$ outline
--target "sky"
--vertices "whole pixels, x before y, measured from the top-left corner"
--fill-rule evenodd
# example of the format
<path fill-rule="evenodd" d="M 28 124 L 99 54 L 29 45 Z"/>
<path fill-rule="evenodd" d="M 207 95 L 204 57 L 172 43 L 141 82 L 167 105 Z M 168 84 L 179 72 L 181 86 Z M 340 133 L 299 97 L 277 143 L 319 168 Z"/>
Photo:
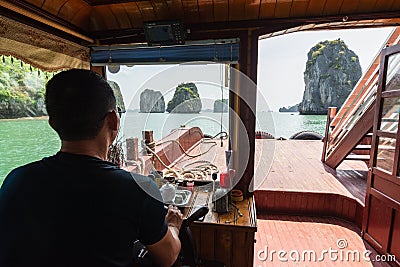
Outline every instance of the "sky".
<path fill-rule="evenodd" d="M 309 50 L 320 41 L 340 39 L 344 41 L 350 49 L 358 55 L 363 73 L 367 69 L 370 63 L 381 49 L 393 28 L 373 28 L 367 29 L 339 30 L 300 32 L 259 40 L 258 78 L 257 85 L 260 94 L 258 98 L 262 98 L 268 103 L 268 107 L 260 103 L 256 109 L 261 110 L 270 109 L 276 111 L 281 107 L 297 104 L 301 101 L 305 87 L 303 77 Z M 166 103 L 172 98 L 176 85 L 183 82 L 192 81 L 196 83 L 203 103 L 203 109 L 212 108 L 213 100 L 221 98 L 221 90 L 224 86 L 225 68 L 220 64 L 196 65 L 136 65 L 131 67 L 123 66 L 117 74 L 108 73 L 107 78 L 116 82 L 120 85 L 126 106 L 132 109 L 139 108 L 139 93 L 147 88 L 161 91 L 164 95 Z M 223 88 L 224 96 L 227 96 L 227 90 Z"/>

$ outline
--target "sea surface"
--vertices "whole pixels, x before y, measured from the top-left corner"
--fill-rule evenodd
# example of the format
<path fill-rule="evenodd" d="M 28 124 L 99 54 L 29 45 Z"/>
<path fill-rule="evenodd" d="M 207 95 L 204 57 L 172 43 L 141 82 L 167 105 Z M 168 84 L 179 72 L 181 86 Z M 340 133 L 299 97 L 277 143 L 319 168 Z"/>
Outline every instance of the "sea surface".
<path fill-rule="evenodd" d="M 46 118 L 41 118 L 37 119 L 0 120 L 0 186 L 6 175 L 14 168 L 56 153 L 60 147 L 60 142 L 57 135 L 49 126 Z M 221 113 L 203 112 L 199 114 L 180 114 L 156 113 L 148 114 L 129 111 L 122 118 L 121 130 L 119 138 L 134 137 L 141 139 L 143 130 L 154 130 L 154 139 L 159 139 L 182 125 L 200 127 L 204 133 L 211 135 L 217 135 L 221 130 L 221 120 L 223 132 L 228 130 L 228 113 L 223 113 L 221 119 Z M 323 135 L 325 130 L 326 116 L 312 115 L 300 115 L 296 113 L 258 112 L 256 129 L 266 131 L 277 137 L 289 138 L 293 134 L 303 130 L 313 130 Z"/>

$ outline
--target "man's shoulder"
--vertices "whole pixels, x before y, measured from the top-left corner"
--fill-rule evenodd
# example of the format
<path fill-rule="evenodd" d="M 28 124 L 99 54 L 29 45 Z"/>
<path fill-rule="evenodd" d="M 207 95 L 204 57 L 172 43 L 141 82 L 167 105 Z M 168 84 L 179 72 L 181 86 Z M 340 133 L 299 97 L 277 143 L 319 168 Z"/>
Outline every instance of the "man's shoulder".
<path fill-rule="evenodd" d="M 147 176 L 141 175 L 136 173 L 132 173 L 122 169 L 119 169 L 113 172 L 122 180 L 125 185 L 125 182 L 133 183 L 136 188 L 137 186 L 148 195 L 151 196 L 156 199 L 159 200 L 161 196 L 160 192 L 156 184 L 152 179 Z"/>
<path fill-rule="evenodd" d="M 41 160 L 33 162 L 32 162 L 16 168 L 10 171 L 5 178 L 2 185 L 0 189 L 3 190 L 9 190 L 12 188 L 17 188 L 21 185 L 25 183 L 28 178 L 28 181 L 30 176 L 31 178 L 31 174 L 39 172 L 38 170 L 40 169 L 41 164 Z"/>
<path fill-rule="evenodd" d="M 40 168 L 42 159 L 38 161 L 36 161 L 17 167 L 10 171 L 10 173 L 6 176 L 9 177 L 13 177 L 22 175 L 32 171 L 36 169 Z"/>

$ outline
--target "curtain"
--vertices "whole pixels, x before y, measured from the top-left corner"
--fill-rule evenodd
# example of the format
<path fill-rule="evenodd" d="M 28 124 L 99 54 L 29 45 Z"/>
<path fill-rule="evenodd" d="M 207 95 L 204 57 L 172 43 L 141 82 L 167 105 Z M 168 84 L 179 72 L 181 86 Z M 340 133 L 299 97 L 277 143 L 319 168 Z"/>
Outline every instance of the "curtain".
<path fill-rule="evenodd" d="M 56 71 L 73 68 L 77 68 L 90 69 L 90 51 L 88 48 L 64 39 L 49 33 L 42 31 L 0 15 L 0 55 L 12 56 L 21 60 L 35 67 L 45 71 Z"/>

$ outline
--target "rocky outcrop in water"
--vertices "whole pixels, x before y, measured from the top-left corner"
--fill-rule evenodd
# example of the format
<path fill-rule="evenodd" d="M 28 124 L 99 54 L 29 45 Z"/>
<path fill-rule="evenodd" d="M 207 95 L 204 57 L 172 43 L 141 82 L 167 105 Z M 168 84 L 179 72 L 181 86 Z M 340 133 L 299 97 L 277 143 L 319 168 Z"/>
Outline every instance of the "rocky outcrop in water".
<path fill-rule="evenodd" d="M 197 88 L 195 84 L 191 82 L 187 83 L 183 83 L 177 86 L 173 97 L 168 103 L 167 112 L 174 113 L 200 113 L 202 106 L 201 100 L 199 96 Z"/>
<path fill-rule="evenodd" d="M 145 113 L 164 113 L 165 111 L 165 103 L 164 98 L 161 92 L 160 91 L 156 91 L 149 89 L 145 89 L 140 95 L 140 112 Z"/>
<path fill-rule="evenodd" d="M 299 110 L 299 105 L 301 104 L 297 104 L 293 106 L 283 107 L 279 108 L 279 112 L 298 112 Z"/>
<path fill-rule="evenodd" d="M 117 107 L 119 107 L 122 112 L 124 112 L 126 111 L 124 103 L 122 94 L 119 86 L 116 82 L 112 81 L 108 81 L 109 84 L 113 90 L 115 98 L 116 98 L 116 103 Z"/>
<path fill-rule="evenodd" d="M 216 101 L 215 99 L 213 111 L 215 113 L 227 113 L 229 109 L 229 100 L 227 99 L 217 99 Z"/>
<path fill-rule="evenodd" d="M 320 42 L 309 51 L 306 69 L 304 73 L 305 89 L 302 102 L 300 103 L 299 110 L 300 114 L 326 114 L 328 107 L 336 107 L 340 108 L 355 85 L 361 76 L 362 72 L 358 57 L 352 50 L 348 49 L 347 45 L 341 40 L 337 40 Z"/>
<path fill-rule="evenodd" d="M 47 115 L 44 100 L 44 90 L 40 90 L 27 86 L 16 86 L 12 87 L 7 88 L 9 89 L 0 90 L 0 119 L 10 119 L 26 117 L 32 117 L 43 116 Z"/>

